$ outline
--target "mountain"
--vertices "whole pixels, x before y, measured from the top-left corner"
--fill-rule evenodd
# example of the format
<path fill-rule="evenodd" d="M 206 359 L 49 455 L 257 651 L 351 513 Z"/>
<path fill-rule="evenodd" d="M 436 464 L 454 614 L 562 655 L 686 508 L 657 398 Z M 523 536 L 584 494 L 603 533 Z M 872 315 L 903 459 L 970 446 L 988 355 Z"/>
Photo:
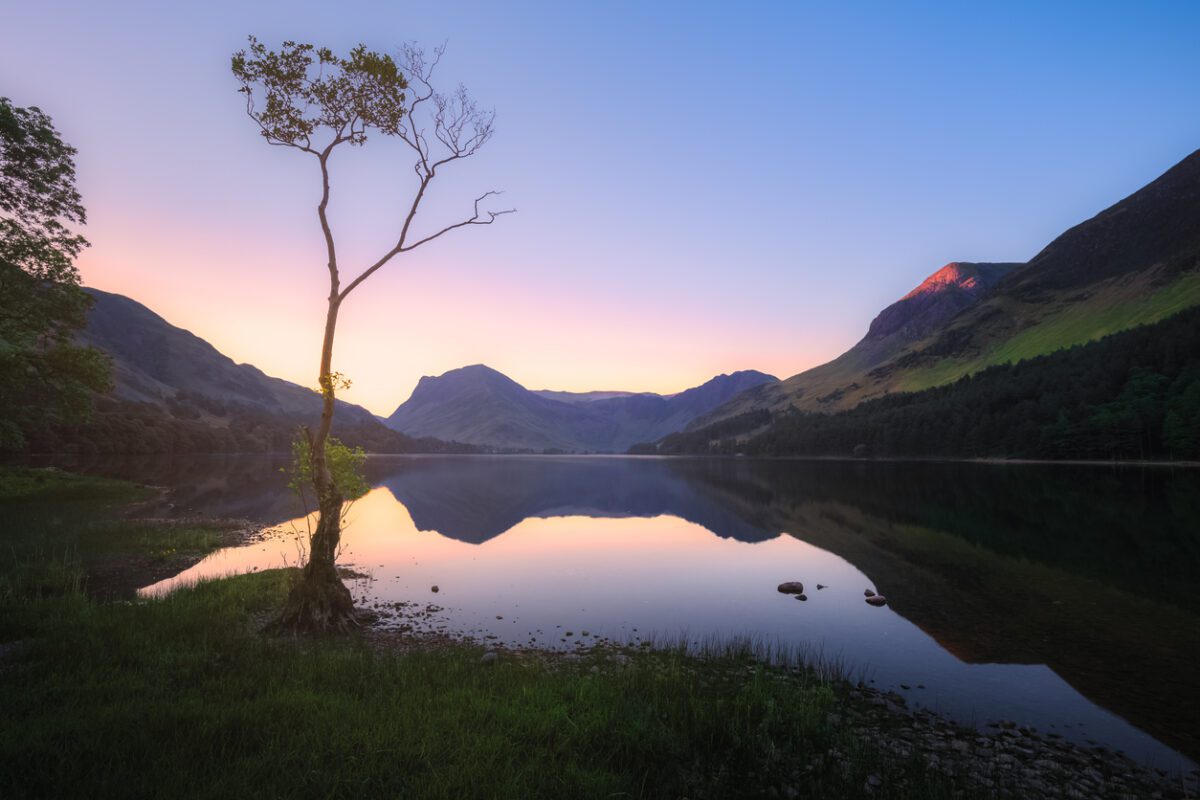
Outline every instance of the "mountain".
<path fill-rule="evenodd" d="M 682 429 L 691 421 L 748 389 L 779 379 L 756 371 L 743 371 L 716 377 L 704 384 L 671 396 L 609 392 L 580 394 L 530 391 L 498 371 L 480 364 L 452 370 L 438 377 L 422 377 L 411 396 L 385 421 L 390 428 L 412 436 L 427 436 L 492 447 L 544 451 L 622 452 L 634 443 L 660 437 Z"/>
<path fill-rule="evenodd" d="M 791 411 L 773 414 L 765 409 L 727 418 L 699 429 L 672 434 L 652 444 L 635 446 L 633 452 L 651 454 L 712 454 L 903 457 L 908 458 L 1021 458 L 1025 459 L 1194 461 L 1200 458 L 1200 305 L 1158 322 L 1111 334 L 1096 341 L 1010 364 L 994 365 L 954 383 L 872 399 L 846 410 L 830 413 Z"/>
<path fill-rule="evenodd" d="M 267 375 L 251 365 L 235 363 L 204 340 L 171 324 L 143 305 L 127 297 L 88 288 L 93 304 L 79 342 L 101 349 L 111 358 L 115 388 L 110 394 L 95 397 L 95 410 L 89 421 L 78 425 L 49 423 L 27 433 L 30 452 L 172 453 L 185 452 L 287 452 L 298 426 L 316 424 L 321 412 L 321 398 L 313 390 Z M 387 428 L 363 407 L 338 401 L 333 434 L 350 444 L 376 452 L 463 452 L 477 449 L 433 440 L 417 440 Z"/>
<path fill-rule="evenodd" d="M 1020 265 L 1015 263 L 966 263 L 952 262 L 929 276 L 916 288 L 878 314 L 871 324 L 859 347 L 872 349 L 875 353 L 894 352 L 896 346 L 920 340 L 934 331 L 949 319 L 981 298 L 1002 278 Z"/>
<path fill-rule="evenodd" d="M 840 358 L 772 385 L 759 387 L 690 423 L 693 430 L 752 411 L 839 411 L 894 392 L 916 391 L 953 382 L 964 375 L 1096 340 L 1108 334 L 1161 320 L 1200 302 L 1200 151 L 1196 151 L 1141 190 L 1060 235 L 1026 264 L 948 264 L 876 317 L 864 338 Z"/>
<path fill-rule="evenodd" d="M 172 325 L 145 306 L 125 296 L 87 288 L 94 301 L 86 328 L 81 337 L 82 343 L 101 349 L 112 358 L 115 385 L 114 394 L 119 399 L 163 405 L 169 400 L 182 396 L 203 398 L 224 407 L 233 407 L 269 414 L 315 420 L 320 416 L 321 398 L 314 390 L 280 379 L 271 377 L 250 364 L 238 364 L 192 333 Z M 375 418 L 361 406 L 338 401 L 336 414 L 346 423 L 363 424 Z"/>

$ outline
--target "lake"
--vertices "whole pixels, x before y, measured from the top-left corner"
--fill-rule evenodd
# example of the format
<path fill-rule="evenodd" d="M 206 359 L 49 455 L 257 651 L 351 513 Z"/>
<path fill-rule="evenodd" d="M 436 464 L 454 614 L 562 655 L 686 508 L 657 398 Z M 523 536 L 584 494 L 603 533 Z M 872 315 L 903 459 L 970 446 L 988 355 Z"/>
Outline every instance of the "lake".
<path fill-rule="evenodd" d="M 715 639 L 748 637 L 763 647 L 803 652 L 906 699 L 978 726 L 1005 719 L 1083 743 L 1096 743 L 1169 769 L 1187 766 L 1200 752 L 1200 591 L 1200 471 L 1152 467 L 609 457 L 396 456 L 367 459 L 370 492 L 349 510 L 340 560 L 358 604 L 384 612 L 383 623 L 514 646 L 573 648 L 602 640 L 633 644 L 654 640 L 702 645 Z M 219 551 L 181 574 L 140 590 L 150 596 L 198 579 L 297 563 L 305 536 L 305 516 L 272 457 L 214 457 L 119 459 L 63 465 L 167 487 L 159 513 L 250 518 L 270 529 L 260 541 Z M 775 591 L 783 581 L 803 581 L 806 601 Z M 865 603 L 867 589 L 887 597 L 884 608 Z"/>

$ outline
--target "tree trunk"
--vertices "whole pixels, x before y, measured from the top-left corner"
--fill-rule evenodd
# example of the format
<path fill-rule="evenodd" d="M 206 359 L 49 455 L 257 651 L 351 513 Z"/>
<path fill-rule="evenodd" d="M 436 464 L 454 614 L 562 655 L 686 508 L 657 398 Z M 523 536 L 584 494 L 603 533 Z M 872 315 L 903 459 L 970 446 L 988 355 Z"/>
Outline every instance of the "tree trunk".
<path fill-rule="evenodd" d="M 269 627 L 278 632 L 323 634 L 346 632 L 360 623 L 360 617 L 353 604 L 352 596 L 338 575 L 335 564 L 339 542 L 343 497 L 331 477 L 326 456 L 326 444 L 331 429 L 335 407 L 335 381 L 332 371 L 332 351 L 338 311 L 340 303 L 335 279 L 329 301 L 320 369 L 320 381 L 323 400 L 321 421 L 315 434 L 310 436 L 310 454 L 314 487 L 318 503 L 318 523 L 311 540 L 308 561 L 291 590 L 282 615 Z"/>
<path fill-rule="evenodd" d="M 337 573 L 335 562 L 339 540 L 342 498 L 335 488 L 325 494 L 319 505 L 319 518 L 316 530 L 311 539 L 309 558 L 298 579 L 293 585 L 283 612 L 271 627 L 274 631 L 298 634 L 305 633 L 316 634 L 345 633 L 360 623 L 350 592 Z"/>

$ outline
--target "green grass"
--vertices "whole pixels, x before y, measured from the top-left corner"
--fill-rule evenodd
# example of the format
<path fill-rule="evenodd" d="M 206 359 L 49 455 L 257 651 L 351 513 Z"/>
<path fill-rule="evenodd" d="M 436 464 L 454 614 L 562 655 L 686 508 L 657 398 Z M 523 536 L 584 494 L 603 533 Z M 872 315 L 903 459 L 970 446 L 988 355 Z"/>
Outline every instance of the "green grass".
<path fill-rule="evenodd" d="M 177 525 L 149 522 L 112 520 L 95 522 L 80 532 L 80 546 L 84 553 L 102 551 L 117 557 L 131 555 L 142 555 L 161 561 L 165 561 L 179 555 L 211 552 L 221 546 L 223 538 L 219 528 L 200 524 Z"/>
<path fill-rule="evenodd" d="M 974 373 L 993 365 L 1012 363 L 1099 339 L 1107 335 L 1165 319 L 1182 310 L 1200 304 L 1200 272 L 1182 276 L 1169 284 L 1144 295 L 1126 298 L 1120 290 L 1098 293 L 1095 297 L 1069 305 L 1002 342 L 976 359 L 945 359 L 930 367 L 916 370 L 904 376 L 897 387 L 898 391 L 918 391 L 951 382 L 967 374 Z"/>
<path fill-rule="evenodd" d="M 856 796 L 870 772 L 908 781 L 873 796 L 949 796 L 947 787 L 927 779 L 914 763 L 888 768 L 847 730 L 831 727 L 826 715 L 841 702 L 833 685 L 809 671 L 792 672 L 757 664 L 748 652 L 731 649 L 702 660 L 675 649 L 638 654 L 621 666 L 598 654 L 555 667 L 539 657 L 505 654 L 493 666 L 480 663 L 481 648 L 465 644 L 399 653 L 376 650 L 355 639 L 336 641 L 274 640 L 251 632 L 248 619 L 263 619 L 280 605 L 293 573 L 274 571 L 211 582 L 153 601 L 101 605 L 78 594 L 0 602 L 0 627 L 22 643 L 0 666 L 0 796 L 183 797 L 753 797 L 794 785 L 803 796 Z M 803 772 L 803 766 L 832 746 L 852 755 L 851 769 Z"/>
<path fill-rule="evenodd" d="M 87 575 L 100 564 L 117 565 L 134 561 L 161 569 L 175 564 L 180 568 L 221 546 L 224 534 L 218 524 L 182 524 L 122 518 L 121 513 L 131 501 L 144 500 L 152 491 L 133 483 L 73 474 L 51 469 L 5 468 L 0 470 L 0 599 L 21 596 L 53 596 L 73 593 L 88 587 Z"/>

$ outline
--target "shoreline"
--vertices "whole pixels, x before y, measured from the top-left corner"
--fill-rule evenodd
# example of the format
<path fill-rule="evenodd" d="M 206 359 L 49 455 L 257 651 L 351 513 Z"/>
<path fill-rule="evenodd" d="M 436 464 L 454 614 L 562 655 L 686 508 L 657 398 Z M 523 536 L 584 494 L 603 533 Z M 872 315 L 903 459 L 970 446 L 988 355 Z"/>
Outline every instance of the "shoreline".
<path fill-rule="evenodd" d="M 871 463 L 924 463 L 1049 466 L 1123 467 L 1199 469 L 1200 460 L 1142 460 L 1057 459 L 1015 458 L 993 457 L 967 458 L 931 456 L 886 456 L 873 457 L 798 455 L 690 454 L 576 453 L 459 453 L 413 452 L 406 453 L 366 452 L 367 459 L 384 458 L 534 458 L 539 459 L 584 458 L 662 460 L 715 459 L 730 460 Z M 204 452 L 120 453 L 86 454 L 64 452 L 58 453 L 0 453 L 0 466 L 21 466 L 53 459 L 97 460 L 101 459 L 158 458 L 291 457 L 288 451 Z"/>

